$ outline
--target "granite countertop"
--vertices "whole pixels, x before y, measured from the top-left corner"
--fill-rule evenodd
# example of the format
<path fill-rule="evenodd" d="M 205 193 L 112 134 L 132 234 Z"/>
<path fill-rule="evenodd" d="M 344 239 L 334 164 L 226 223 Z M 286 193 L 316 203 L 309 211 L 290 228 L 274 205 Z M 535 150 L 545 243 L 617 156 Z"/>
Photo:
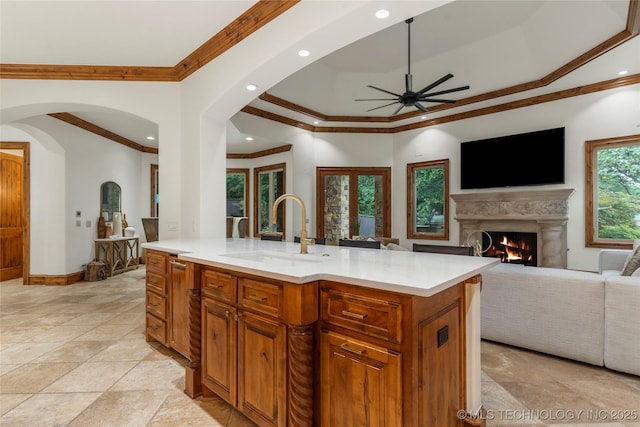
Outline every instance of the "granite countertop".
<path fill-rule="evenodd" d="M 212 266 L 294 283 L 305 283 L 317 280 L 328 280 L 420 296 L 430 296 L 483 272 L 500 263 L 499 259 L 453 255 L 344 247 L 327 245 L 308 245 L 308 254 L 300 254 L 300 243 L 265 241 L 249 238 L 221 238 L 206 240 L 166 240 L 142 244 L 145 248 L 158 250 L 177 255 L 179 259 L 205 265 Z"/>

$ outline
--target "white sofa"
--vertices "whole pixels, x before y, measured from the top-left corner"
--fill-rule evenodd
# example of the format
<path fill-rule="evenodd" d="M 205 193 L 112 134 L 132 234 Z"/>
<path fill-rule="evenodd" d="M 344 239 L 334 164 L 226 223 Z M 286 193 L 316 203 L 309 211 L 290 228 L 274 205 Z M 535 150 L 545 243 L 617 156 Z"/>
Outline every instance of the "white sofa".
<path fill-rule="evenodd" d="M 616 250 L 602 250 L 600 257 L 600 273 L 596 273 L 539 267 L 525 267 L 520 265 L 502 264 L 484 273 L 481 297 L 481 338 L 530 349 L 633 374 L 640 375 L 640 277 L 620 276 L 620 271 L 630 251 Z"/>

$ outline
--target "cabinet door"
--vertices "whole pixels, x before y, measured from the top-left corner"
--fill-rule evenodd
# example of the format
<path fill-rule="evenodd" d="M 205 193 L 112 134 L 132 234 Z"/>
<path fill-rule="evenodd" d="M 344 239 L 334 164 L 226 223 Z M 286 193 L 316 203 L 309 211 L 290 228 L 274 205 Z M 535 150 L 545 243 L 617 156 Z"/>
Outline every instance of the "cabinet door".
<path fill-rule="evenodd" d="M 205 297 L 203 301 L 202 318 L 202 378 L 205 386 L 232 405 L 236 407 L 236 391 L 237 379 L 236 375 L 237 363 L 237 334 L 236 309 Z"/>
<path fill-rule="evenodd" d="M 245 312 L 240 312 L 238 323 L 238 406 L 239 410 L 260 425 L 286 426 L 287 415 L 286 394 L 287 381 L 286 372 L 286 328 L 283 324 Z"/>
<path fill-rule="evenodd" d="M 190 360 L 189 347 L 189 292 L 192 286 L 193 280 L 193 265 L 172 259 L 169 264 L 170 268 L 170 288 L 169 292 L 170 296 L 169 337 L 171 347 L 183 355 Z"/>
<path fill-rule="evenodd" d="M 320 340 L 321 425 L 325 427 L 359 426 L 376 427 L 391 427 L 402 426 L 402 378 L 401 355 L 390 350 L 332 332 L 322 331 Z"/>

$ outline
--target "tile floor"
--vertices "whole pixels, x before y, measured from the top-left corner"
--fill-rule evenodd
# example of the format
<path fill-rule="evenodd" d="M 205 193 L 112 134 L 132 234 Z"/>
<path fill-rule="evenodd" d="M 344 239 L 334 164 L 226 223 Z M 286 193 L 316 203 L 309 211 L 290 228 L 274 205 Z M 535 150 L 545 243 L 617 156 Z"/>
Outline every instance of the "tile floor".
<path fill-rule="evenodd" d="M 226 426 L 230 427 L 253 426 L 251 422 L 217 398 L 190 399 L 183 392 L 184 360 L 161 346 L 144 341 L 144 267 L 98 282 L 82 282 L 69 286 L 22 286 L 20 279 L 0 283 L 0 426 L 118 426 Z M 559 425 L 640 426 L 640 378 L 494 343 L 484 342 L 482 346 L 482 395 L 488 418 L 487 426 L 536 426 Z"/>

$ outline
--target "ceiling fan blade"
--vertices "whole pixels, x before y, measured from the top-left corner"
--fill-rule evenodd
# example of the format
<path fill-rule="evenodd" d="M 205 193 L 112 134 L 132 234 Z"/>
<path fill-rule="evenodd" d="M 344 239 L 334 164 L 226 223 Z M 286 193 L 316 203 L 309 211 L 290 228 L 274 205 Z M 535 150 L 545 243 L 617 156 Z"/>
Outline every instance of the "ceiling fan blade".
<path fill-rule="evenodd" d="M 419 94 L 421 98 L 427 97 L 444 94 L 465 90 L 469 89 L 469 86 L 464 86 L 456 88 L 435 92 L 421 94 Z"/>
<path fill-rule="evenodd" d="M 398 106 L 398 109 L 393 112 L 392 115 L 396 115 L 404 106 L 402 103 L 399 108 Z"/>
<path fill-rule="evenodd" d="M 422 98 L 422 96 L 419 100 L 419 101 L 424 102 L 444 103 L 454 103 L 458 101 L 454 100 L 441 99 L 429 98 Z"/>
<path fill-rule="evenodd" d="M 395 101 L 395 102 L 387 104 L 377 107 L 367 110 L 366 110 L 367 112 L 375 110 L 389 106 L 394 104 L 398 102 L 399 101 Z"/>
<path fill-rule="evenodd" d="M 423 112 L 426 113 L 428 112 L 427 108 L 422 105 L 418 102 L 417 102 L 413 105 Z"/>
<path fill-rule="evenodd" d="M 369 88 L 372 88 L 382 92 L 387 93 L 391 95 L 393 95 L 399 98 L 401 95 L 385 90 L 371 85 L 368 85 Z"/>
<path fill-rule="evenodd" d="M 453 77 L 455 77 L 453 75 L 449 73 L 443 77 L 427 86 L 418 92 L 416 92 L 420 95 L 439 85 Z"/>
<path fill-rule="evenodd" d="M 386 99 L 355 99 L 355 101 L 390 101 L 395 100 L 397 103 L 397 100 L 389 98 L 384 98 Z"/>
<path fill-rule="evenodd" d="M 412 91 L 412 75 L 410 74 L 405 74 L 405 83 L 407 93 Z"/>

